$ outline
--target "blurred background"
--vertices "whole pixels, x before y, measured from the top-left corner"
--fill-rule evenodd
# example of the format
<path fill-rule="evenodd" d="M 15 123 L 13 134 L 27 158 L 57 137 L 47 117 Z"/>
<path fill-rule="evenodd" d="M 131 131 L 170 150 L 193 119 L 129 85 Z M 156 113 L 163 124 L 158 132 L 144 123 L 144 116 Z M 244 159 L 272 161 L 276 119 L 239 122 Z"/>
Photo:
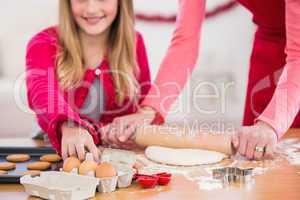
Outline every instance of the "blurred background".
<path fill-rule="evenodd" d="M 209 123 L 227 123 L 239 125 L 242 119 L 246 89 L 249 60 L 255 28 L 251 20 L 250 13 L 240 5 L 232 5 L 219 10 L 231 0 L 209 0 L 206 5 L 209 16 L 204 24 L 201 39 L 201 48 L 198 63 L 185 89 L 173 107 L 168 117 L 168 122 L 177 122 L 197 120 Z M 1 1 L 0 14 L 0 114 L 0 138 L 9 137 L 30 137 L 33 123 L 35 116 L 28 110 L 21 109 L 26 102 L 25 88 L 23 83 L 24 77 L 26 44 L 32 36 L 41 30 L 57 23 L 58 0 L 12 0 L 8 1 Z M 175 23 L 171 17 L 176 15 L 178 7 L 178 0 L 135 0 L 135 8 L 138 16 L 135 28 L 143 34 L 147 49 L 151 69 L 152 79 L 154 79 L 170 42 Z M 190 91 L 204 82 L 199 91 L 200 95 L 211 96 L 208 98 L 194 98 Z M 213 12 L 220 10 L 223 12 Z M 218 98 L 213 97 L 217 94 Z"/>

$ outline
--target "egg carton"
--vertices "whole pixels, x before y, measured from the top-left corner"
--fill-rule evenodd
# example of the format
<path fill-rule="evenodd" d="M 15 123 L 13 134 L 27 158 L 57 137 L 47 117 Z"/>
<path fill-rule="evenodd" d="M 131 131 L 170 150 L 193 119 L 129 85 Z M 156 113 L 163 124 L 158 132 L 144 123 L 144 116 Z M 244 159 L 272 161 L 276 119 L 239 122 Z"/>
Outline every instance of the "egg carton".
<path fill-rule="evenodd" d="M 134 169 L 125 169 L 121 171 L 117 171 L 117 176 L 113 177 L 105 178 L 97 178 L 99 181 L 98 187 L 97 188 L 99 192 L 106 193 L 115 191 L 118 188 L 126 188 L 130 186 L 132 182 L 133 177 L 135 173 Z"/>
<path fill-rule="evenodd" d="M 135 170 L 133 169 L 125 169 L 117 171 L 117 176 L 106 178 L 97 178 L 95 177 L 95 173 L 91 172 L 89 172 L 86 176 L 80 175 L 79 176 L 78 171 L 77 169 L 73 169 L 69 174 L 72 174 L 73 176 L 84 177 L 89 177 L 97 179 L 98 182 L 97 187 L 98 192 L 105 193 L 113 192 L 114 191 L 118 188 L 126 188 L 130 186 L 132 182 L 133 177 L 135 173 Z M 61 172 L 64 173 L 66 172 Z"/>
<path fill-rule="evenodd" d="M 86 176 L 77 174 L 79 169 L 75 168 L 69 173 L 62 170 L 61 168 L 59 172 L 55 171 L 41 172 L 40 176 L 33 177 L 30 175 L 28 175 L 21 177 L 20 181 L 24 186 L 27 193 L 31 195 L 41 197 L 46 199 L 55 200 L 73 200 L 86 199 L 94 196 L 97 188 L 99 192 L 104 193 L 112 192 L 119 188 L 125 188 L 130 186 L 135 172 L 134 168 L 123 168 L 117 170 L 117 176 L 108 178 L 96 178 L 94 172 L 89 172 Z M 92 160 L 92 155 L 88 154 L 86 156 L 86 160 Z M 101 162 L 105 162 L 109 159 L 106 156 Z"/>
<path fill-rule="evenodd" d="M 116 188 L 125 188 L 130 186 L 132 182 L 133 177 L 136 172 L 128 163 L 120 163 L 116 165 L 118 163 L 113 162 L 114 167 L 117 171 L 117 176 L 113 177 L 105 178 L 98 178 L 99 180 L 98 191 L 103 193 L 112 192 L 116 190 Z M 104 162 L 111 162 L 112 158 L 111 155 L 107 154 L 103 154 L 101 160 L 102 164 Z M 86 159 L 93 159 L 91 154 L 87 155 Z"/>
<path fill-rule="evenodd" d="M 106 148 L 100 148 L 100 149 L 102 156 L 102 160 L 104 160 L 109 157 L 109 161 L 118 169 L 125 167 L 133 167 L 137 159 L 136 153 L 135 153 L 131 151 L 118 149 Z"/>
<path fill-rule="evenodd" d="M 103 178 L 99 178 L 95 177 L 95 172 L 90 172 L 85 176 L 93 177 L 91 178 L 95 178 L 98 180 L 98 184 L 97 188 L 99 192 L 104 193 L 112 192 L 116 190 L 118 188 L 125 188 L 130 186 L 132 182 L 133 177 L 136 172 L 134 168 L 127 166 L 129 165 L 117 165 L 117 166 L 113 164 L 117 172 L 117 175 L 113 177 Z M 108 155 L 102 155 L 101 163 L 106 162 L 111 162 L 110 156 Z M 74 168 L 70 173 L 74 175 L 75 176 L 81 176 L 83 175 L 79 175 L 78 170 L 77 168 Z M 89 153 L 86 154 L 86 159 L 84 160 L 93 160 L 93 155 Z"/>
<path fill-rule="evenodd" d="M 98 185 L 99 184 L 99 180 L 93 177 L 87 176 L 80 176 L 69 173 L 53 171 L 47 172 L 41 172 L 40 176 L 33 177 L 30 175 L 26 175 L 20 178 L 20 182 L 24 187 L 26 192 L 31 195 L 40 197 L 45 199 L 56 200 L 80 200 L 89 198 L 95 196 L 95 192 Z"/>

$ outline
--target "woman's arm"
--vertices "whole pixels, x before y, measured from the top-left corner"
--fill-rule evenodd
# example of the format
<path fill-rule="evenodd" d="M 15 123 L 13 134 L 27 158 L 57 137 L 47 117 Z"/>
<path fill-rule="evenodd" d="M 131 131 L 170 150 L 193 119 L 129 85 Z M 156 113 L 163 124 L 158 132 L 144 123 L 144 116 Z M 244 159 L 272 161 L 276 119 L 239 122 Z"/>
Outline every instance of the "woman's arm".
<path fill-rule="evenodd" d="M 202 24 L 205 16 L 205 0 L 179 0 L 180 9 L 176 24 L 176 26 L 171 43 L 166 55 L 163 60 L 155 82 L 142 104 L 142 106 L 150 107 L 154 109 L 164 117 L 165 117 L 170 107 L 180 93 L 188 79 L 196 64 L 198 53 L 201 29 Z"/>
<path fill-rule="evenodd" d="M 278 84 L 273 96 L 273 97 L 267 107 L 261 115 L 257 119 L 265 122 L 272 126 L 276 132 L 279 139 L 286 132 L 293 122 L 295 118 L 299 111 L 300 97 L 300 80 L 299 82 L 300 74 L 300 0 L 286 0 L 286 32 L 287 36 L 286 53 L 287 54 L 286 65 L 284 68 Z"/>
<path fill-rule="evenodd" d="M 26 56 L 26 73 L 27 95 L 29 106 L 36 114 L 38 122 L 41 127 L 48 135 L 50 141 L 55 149 L 60 153 L 61 151 L 61 126 L 64 122 L 69 121 L 75 122 L 78 125 L 87 129 L 92 136 L 96 145 L 99 141 L 98 135 L 92 126 L 80 118 L 79 114 L 73 111 L 69 105 L 65 100 L 59 89 L 58 81 L 56 79 L 55 71 L 54 67 L 56 51 L 56 48 L 47 34 L 43 33 L 36 36 L 28 44 Z"/>

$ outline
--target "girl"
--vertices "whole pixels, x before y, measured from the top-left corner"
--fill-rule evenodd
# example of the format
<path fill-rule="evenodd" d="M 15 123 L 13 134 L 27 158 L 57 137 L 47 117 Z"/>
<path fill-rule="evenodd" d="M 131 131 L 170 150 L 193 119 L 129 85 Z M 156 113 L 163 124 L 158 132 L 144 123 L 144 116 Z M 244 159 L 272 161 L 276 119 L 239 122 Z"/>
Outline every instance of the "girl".
<path fill-rule="evenodd" d="M 138 104 L 149 90 L 150 76 L 144 43 L 141 35 L 134 30 L 134 13 L 132 0 L 59 0 L 59 25 L 45 29 L 33 37 L 27 46 L 26 61 L 26 75 L 27 91 L 29 106 L 36 114 L 38 123 L 44 132 L 46 132 L 53 147 L 65 158 L 69 156 L 77 156 L 83 161 L 86 149 L 94 154 L 94 159 L 98 160 L 98 152 L 95 144 L 101 144 L 100 127 L 111 122 L 115 117 L 136 112 L 138 108 Z"/>

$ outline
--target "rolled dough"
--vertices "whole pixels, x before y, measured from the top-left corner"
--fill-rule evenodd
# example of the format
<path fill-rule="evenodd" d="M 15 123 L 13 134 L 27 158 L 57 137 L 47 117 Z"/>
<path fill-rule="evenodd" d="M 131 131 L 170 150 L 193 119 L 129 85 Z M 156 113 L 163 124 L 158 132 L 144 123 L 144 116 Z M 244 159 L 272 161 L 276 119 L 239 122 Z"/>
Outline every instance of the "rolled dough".
<path fill-rule="evenodd" d="M 216 163 L 221 161 L 228 156 L 225 154 L 213 151 L 210 151 L 198 149 L 177 149 L 155 146 L 150 146 L 146 148 L 145 153 L 146 157 L 151 160 L 159 163 L 171 165 L 186 166 L 190 166 L 206 164 L 211 164 Z"/>

